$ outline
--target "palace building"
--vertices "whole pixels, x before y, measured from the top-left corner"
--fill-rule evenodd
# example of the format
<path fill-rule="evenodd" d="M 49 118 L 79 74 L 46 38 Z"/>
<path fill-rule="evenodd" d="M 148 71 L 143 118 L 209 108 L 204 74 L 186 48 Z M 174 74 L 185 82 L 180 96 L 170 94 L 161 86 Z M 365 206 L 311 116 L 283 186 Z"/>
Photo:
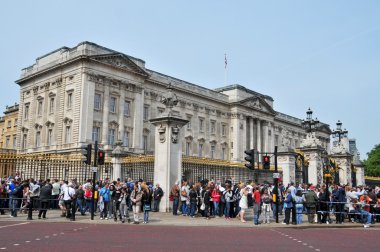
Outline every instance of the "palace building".
<path fill-rule="evenodd" d="M 161 101 L 169 84 L 179 101 L 172 113 L 190 122 L 181 129 L 183 155 L 240 162 L 244 160 L 244 149 L 254 149 L 263 152 L 273 152 L 274 146 L 283 146 L 293 149 L 299 147 L 306 134 L 305 130 L 302 126 L 302 120 L 280 112 L 274 108 L 274 99 L 270 96 L 258 93 L 241 85 L 230 85 L 213 90 L 166 75 L 147 68 L 143 60 L 88 42 L 83 42 L 72 48 L 63 47 L 37 58 L 34 64 L 22 70 L 21 77 L 16 82 L 20 87 L 20 98 L 17 133 L 17 153 L 75 153 L 82 145 L 98 141 L 106 152 L 113 150 L 117 142 L 121 142 L 124 151 L 137 154 L 150 154 L 154 153 L 155 128 L 148 120 L 161 116 L 165 108 Z M 316 133 L 324 148 L 330 150 L 330 127 L 322 122 Z"/>

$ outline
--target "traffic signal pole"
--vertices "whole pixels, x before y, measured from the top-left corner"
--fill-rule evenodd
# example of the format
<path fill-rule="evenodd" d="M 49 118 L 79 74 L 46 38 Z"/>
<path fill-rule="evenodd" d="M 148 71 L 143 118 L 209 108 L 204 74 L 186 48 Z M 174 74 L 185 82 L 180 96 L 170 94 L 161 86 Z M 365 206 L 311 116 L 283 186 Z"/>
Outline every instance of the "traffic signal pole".
<path fill-rule="evenodd" d="M 278 177 L 274 178 L 274 193 L 275 197 L 276 215 L 276 223 L 279 223 L 279 199 L 278 190 Z M 275 163 L 275 173 L 278 173 L 277 155 L 277 147 L 276 145 L 274 149 Z"/>
<path fill-rule="evenodd" d="M 94 152 L 94 159 L 93 174 L 93 185 L 92 189 L 91 208 L 91 220 L 94 220 L 95 201 L 95 185 L 97 169 L 98 149 L 98 143 L 99 142 L 95 141 Z"/>

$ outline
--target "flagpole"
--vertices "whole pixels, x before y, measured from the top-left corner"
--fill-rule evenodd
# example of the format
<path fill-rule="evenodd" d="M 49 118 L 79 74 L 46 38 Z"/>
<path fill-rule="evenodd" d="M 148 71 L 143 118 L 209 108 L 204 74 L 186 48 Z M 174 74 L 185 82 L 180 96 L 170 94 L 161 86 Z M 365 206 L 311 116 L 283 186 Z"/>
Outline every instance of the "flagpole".
<path fill-rule="evenodd" d="M 227 61 L 226 52 L 225 55 L 225 86 L 227 86 Z"/>

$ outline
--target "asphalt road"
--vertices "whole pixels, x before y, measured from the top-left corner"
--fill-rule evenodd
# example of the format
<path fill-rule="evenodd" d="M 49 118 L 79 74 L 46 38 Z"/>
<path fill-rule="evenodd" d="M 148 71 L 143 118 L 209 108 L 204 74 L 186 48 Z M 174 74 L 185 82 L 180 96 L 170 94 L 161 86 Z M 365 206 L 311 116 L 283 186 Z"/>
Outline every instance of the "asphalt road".
<path fill-rule="evenodd" d="M 376 228 L 369 229 L 357 228 L 319 228 L 305 229 L 258 227 L 237 228 L 233 227 L 191 227 L 138 225 L 128 224 L 113 225 L 109 224 L 63 223 L 18 222 L 0 222 L 0 250 L 5 251 L 119 251 L 223 251 L 288 251 L 342 251 L 346 252 L 353 251 L 357 252 L 374 251 L 379 251 L 380 243 L 380 229 Z"/>

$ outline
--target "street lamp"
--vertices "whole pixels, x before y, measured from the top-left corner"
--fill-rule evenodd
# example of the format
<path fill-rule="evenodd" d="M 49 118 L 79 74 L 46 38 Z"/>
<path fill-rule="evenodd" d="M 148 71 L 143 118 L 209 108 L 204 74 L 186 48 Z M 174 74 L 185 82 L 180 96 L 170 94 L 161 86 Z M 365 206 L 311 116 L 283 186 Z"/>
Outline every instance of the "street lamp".
<path fill-rule="evenodd" d="M 339 141 L 337 142 L 340 142 L 342 137 L 347 137 L 348 133 L 348 131 L 346 129 L 342 130 L 342 123 L 339 119 L 337 123 L 336 122 L 337 127 L 335 131 L 334 129 L 332 132 L 332 136 L 335 138 L 338 138 Z"/>
<path fill-rule="evenodd" d="M 302 125 L 306 132 L 309 133 L 314 132 L 317 128 L 318 127 L 320 122 L 319 121 L 317 118 L 313 119 L 312 117 L 313 111 L 309 108 L 307 112 L 306 111 L 307 116 L 306 120 L 302 120 Z"/>

